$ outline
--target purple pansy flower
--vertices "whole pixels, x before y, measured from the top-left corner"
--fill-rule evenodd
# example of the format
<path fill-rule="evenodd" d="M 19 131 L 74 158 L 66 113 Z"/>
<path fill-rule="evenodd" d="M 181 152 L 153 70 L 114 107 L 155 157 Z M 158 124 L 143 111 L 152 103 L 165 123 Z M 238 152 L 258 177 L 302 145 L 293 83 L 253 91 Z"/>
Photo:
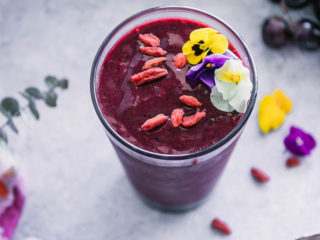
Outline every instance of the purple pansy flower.
<path fill-rule="evenodd" d="M 195 88 L 197 84 L 201 81 L 211 88 L 215 87 L 214 74 L 215 69 L 222 67 L 226 61 L 232 58 L 238 59 L 235 56 L 227 51 L 226 53 L 222 54 L 213 54 L 209 55 L 204 58 L 203 62 L 190 68 L 190 69 L 186 76 L 187 81 L 191 86 L 191 87 Z"/>
<path fill-rule="evenodd" d="M 284 143 L 287 149 L 292 153 L 296 155 L 301 156 L 309 155 L 312 149 L 316 147 L 316 142 L 314 138 L 309 134 L 305 132 L 302 129 L 292 126 L 291 125 L 290 132 L 286 138 L 284 139 Z"/>

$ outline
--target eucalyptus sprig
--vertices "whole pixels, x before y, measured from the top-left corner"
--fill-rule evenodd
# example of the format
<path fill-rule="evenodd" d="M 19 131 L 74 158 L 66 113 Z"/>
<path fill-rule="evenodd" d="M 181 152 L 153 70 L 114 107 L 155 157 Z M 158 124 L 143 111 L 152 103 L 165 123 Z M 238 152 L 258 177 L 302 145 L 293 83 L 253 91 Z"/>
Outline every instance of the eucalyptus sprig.
<path fill-rule="evenodd" d="M 20 116 L 23 111 L 29 109 L 34 118 L 39 121 L 40 115 L 35 102 L 42 100 L 50 107 L 57 107 L 57 100 L 58 96 L 56 92 L 56 89 L 64 90 L 68 88 L 68 79 L 58 79 L 54 76 L 46 76 L 44 80 L 47 86 L 47 90 L 41 91 L 37 88 L 32 86 L 28 87 L 20 93 L 26 100 L 28 104 L 21 106 L 18 101 L 18 100 L 12 97 L 7 97 L 1 100 L 0 105 L 0 111 L 7 119 L 3 125 L 0 125 L 0 141 L 8 142 L 8 138 L 5 130 L 8 126 L 14 133 L 18 134 L 19 132 L 14 122 L 14 119 Z"/>

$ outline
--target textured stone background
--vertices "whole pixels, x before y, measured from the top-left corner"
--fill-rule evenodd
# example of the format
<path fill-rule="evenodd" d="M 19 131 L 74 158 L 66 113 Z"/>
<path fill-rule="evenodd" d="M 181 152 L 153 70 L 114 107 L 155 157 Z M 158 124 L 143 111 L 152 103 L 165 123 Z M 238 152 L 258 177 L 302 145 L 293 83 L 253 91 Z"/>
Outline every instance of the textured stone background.
<path fill-rule="evenodd" d="M 282 141 L 292 123 L 312 132 L 320 142 L 319 114 L 320 94 L 320 61 L 319 52 L 304 52 L 291 46 L 278 51 L 270 50 L 261 42 L 261 25 L 265 17 L 280 13 L 279 7 L 266 0 L 235 0 L 151 1 L 143 0 L 91 1 L 87 0 L 67 1 L 31 0 L 0 0 L 0 96 L 17 95 L 18 91 L 29 85 L 44 87 L 42 80 L 47 73 L 70 79 L 70 89 L 59 95 L 58 108 L 53 110 L 41 105 L 41 121 L 37 122 L 27 114 L 17 124 L 21 131 L 19 136 L 10 133 L 11 145 L 14 149 L 26 181 L 29 195 L 24 213 L 14 238 L 19 240 L 30 235 L 49 240 L 91 240 L 118 239 L 147 240 L 180 239 L 281 240 L 291 239 L 320 232 L 320 147 L 298 168 L 288 170 L 284 165 L 286 157 Z M 173 214 L 163 213 L 148 207 L 138 199 L 128 182 L 92 106 L 89 93 L 89 73 L 95 53 L 104 38 L 118 23 L 136 12 L 149 7 L 168 4 L 185 5 L 201 8 L 224 19 L 242 35 L 250 48 L 257 65 L 259 77 L 259 98 L 277 88 L 282 88 L 294 101 L 294 109 L 280 130 L 262 137 L 257 127 L 256 108 L 220 182 L 207 202 L 196 210 L 183 214 Z M 209 226 L 211 219 L 218 215 L 232 226 L 233 234 L 226 238 L 215 232 Z M 249 170 L 252 165 L 262 168 L 272 176 L 271 182 L 262 186 L 252 182 Z M 298 12 L 292 12 L 296 20 L 301 16 L 314 16 L 310 7 Z"/>

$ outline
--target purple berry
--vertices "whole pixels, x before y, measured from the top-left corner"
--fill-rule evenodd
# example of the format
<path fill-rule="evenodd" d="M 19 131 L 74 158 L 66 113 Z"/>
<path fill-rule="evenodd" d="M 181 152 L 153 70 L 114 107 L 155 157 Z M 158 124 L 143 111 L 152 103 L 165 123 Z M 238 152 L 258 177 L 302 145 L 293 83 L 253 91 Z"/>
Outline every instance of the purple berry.
<path fill-rule="evenodd" d="M 300 8 L 304 7 L 305 6 L 309 3 L 310 3 L 310 0 L 285 0 L 285 3 L 288 7 L 297 9 Z"/>
<path fill-rule="evenodd" d="M 318 24 L 311 20 L 307 19 L 301 19 L 296 25 L 294 29 L 294 39 L 297 45 L 302 48 L 305 49 L 310 50 L 314 50 L 320 47 L 320 27 Z"/>
<path fill-rule="evenodd" d="M 320 21 L 320 0 L 313 0 L 313 6 L 315 14 Z"/>
<path fill-rule="evenodd" d="M 282 47 L 288 43 L 290 39 L 290 32 L 289 27 L 287 23 L 282 17 L 278 16 L 274 16 L 266 19 L 263 25 L 263 28 L 262 33 L 264 42 L 269 46 L 273 48 L 278 48 Z"/>

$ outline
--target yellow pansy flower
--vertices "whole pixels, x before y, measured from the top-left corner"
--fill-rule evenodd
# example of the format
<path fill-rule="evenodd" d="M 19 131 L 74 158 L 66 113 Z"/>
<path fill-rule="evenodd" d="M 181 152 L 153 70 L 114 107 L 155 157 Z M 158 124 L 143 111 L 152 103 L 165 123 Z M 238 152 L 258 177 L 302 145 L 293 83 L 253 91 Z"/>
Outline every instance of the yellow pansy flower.
<path fill-rule="evenodd" d="M 228 48 L 228 40 L 224 35 L 220 34 L 215 30 L 211 28 L 200 28 L 191 32 L 189 39 L 191 39 L 183 45 L 182 50 L 183 54 L 187 56 L 187 59 L 189 63 L 194 65 L 199 63 L 200 61 L 204 59 L 209 52 L 210 54 L 215 53 L 222 54 L 226 52 Z"/>
<path fill-rule="evenodd" d="M 279 128 L 284 121 L 286 117 L 286 114 L 290 112 L 292 109 L 292 101 L 280 90 L 278 89 L 274 91 L 273 95 L 266 95 L 261 101 L 259 105 L 258 121 L 259 123 L 260 128 L 263 133 L 267 133 L 272 130 Z"/>

